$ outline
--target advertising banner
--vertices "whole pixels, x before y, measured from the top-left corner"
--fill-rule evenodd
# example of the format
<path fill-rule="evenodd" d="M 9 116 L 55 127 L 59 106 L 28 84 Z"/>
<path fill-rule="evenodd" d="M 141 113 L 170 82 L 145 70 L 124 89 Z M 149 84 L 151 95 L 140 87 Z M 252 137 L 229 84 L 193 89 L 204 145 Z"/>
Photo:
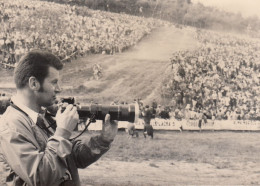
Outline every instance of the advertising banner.
<path fill-rule="evenodd" d="M 156 118 L 151 120 L 151 124 L 155 130 L 209 130 L 234 130 L 239 131 L 247 130 L 256 131 L 260 130 L 260 121 L 248 120 L 205 120 L 207 121 L 201 120 L 183 120 L 169 119 L 169 120 L 158 118 Z M 102 128 L 102 121 L 98 120 L 97 119 L 97 123 L 93 123 L 89 126 L 89 130 L 101 130 Z M 143 129 L 144 125 L 144 121 L 143 119 L 139 119 L 135 124 L 135 128 L 138 129 Z M 123 121 L 119 121 L 121 122 L 118 122 L 119 128 L 127 128 L 127 126 L 128 122 Z M 79 130 L 83 130 L 83 125 L 82 124 L 80 127 L 79 125 Z"/>

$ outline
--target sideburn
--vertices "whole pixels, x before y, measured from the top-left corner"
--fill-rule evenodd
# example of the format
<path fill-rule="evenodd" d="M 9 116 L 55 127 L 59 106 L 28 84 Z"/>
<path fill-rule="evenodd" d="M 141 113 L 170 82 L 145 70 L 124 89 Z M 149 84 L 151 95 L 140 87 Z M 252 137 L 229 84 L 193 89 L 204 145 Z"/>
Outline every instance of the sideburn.
<path fill-rule="evenodd" d="M 40 86 L 39 92 L 42 92 L 40 93 L 44 92 L 43 85 L 41 83 Z"/>

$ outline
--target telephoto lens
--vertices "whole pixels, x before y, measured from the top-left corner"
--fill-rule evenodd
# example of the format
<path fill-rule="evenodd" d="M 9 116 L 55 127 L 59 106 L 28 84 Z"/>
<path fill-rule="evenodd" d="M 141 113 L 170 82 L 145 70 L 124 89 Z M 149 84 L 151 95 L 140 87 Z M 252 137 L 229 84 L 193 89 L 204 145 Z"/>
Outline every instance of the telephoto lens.
<path fill-rule="evenodd" d="M 94 114 L 95 119 L 98 120 L 104 120 L 106 115 L 106 114 L 110 114 L 110 118 L 111 120 L 124 121 L 133 122 L 131 123 L 137 122 L 139 114 L 139 108 L 138 104 L 120 105 L 112 105 L 92 104 L 88 104 L 84 105 L 78 104 L 80 105 L 75 104 L 75 100 L 72 96 L 67 98 L 62 98 L 59 100 L 63 103 L 73 104 L 77 107 L 78 115 L 79 113 L 79 118 L 82 119 L 91 118 Z M 61 109 L 65 111 L 65 108 Z"/>
<path fill-rule="evenodd" d="M 77 107 L 78 113 L 80 118 L 88 118 L 92 116 L 94 113 L 96 121 L 97 120 L 104 120 L 106 115 L 106 114 L 110 114 L 110 118 L 111 120 L 126 121 L 134 123 L 137 119 L 139 114 L 138 113 L 139 110 L 138 105 L 131 104 L 129 105 L 109 105 L 95 104 L 91 104 L 89 105 L 83 105 L 85 106 L 78 105 Z"/>

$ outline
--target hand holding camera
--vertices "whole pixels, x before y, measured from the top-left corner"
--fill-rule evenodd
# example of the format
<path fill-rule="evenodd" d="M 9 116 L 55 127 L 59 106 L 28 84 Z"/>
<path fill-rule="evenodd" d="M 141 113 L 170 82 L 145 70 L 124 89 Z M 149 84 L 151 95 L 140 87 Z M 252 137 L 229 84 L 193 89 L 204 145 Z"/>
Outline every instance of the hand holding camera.
<path fill-rule="evenodd" d="M 69 105 L 68 104 L 63 112 L 62 111 L 62 107 L 59 108 L 56 115 L 56 119 L 57 127 L 65 129 L 71 132 L 74 130 L 79 120 L 79 116 L 77 112 L 77 108 L 74 106 L 70 104 Z"/>

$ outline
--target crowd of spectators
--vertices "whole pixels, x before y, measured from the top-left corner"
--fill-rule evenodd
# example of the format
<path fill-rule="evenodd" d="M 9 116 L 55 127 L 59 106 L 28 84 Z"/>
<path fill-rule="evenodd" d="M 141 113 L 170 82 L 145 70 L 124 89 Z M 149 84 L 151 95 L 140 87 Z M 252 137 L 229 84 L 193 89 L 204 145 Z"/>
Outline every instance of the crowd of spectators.
<path fill-rule="evenodd" d="M 245 37 L 202 30 L 196 31 L 196 37 L 201 44 L 199 48 L 193 51 L 181 51 L 174 53 L 171 59 L 171 75 L 167 79 L 163 86 L 163 96 L 171 100 L 170 106 L 163 106 L 153 103 L 150 108 L 153 110 L 154 117 L 159 117 L 167 119 L 171 117 L 178 119 L 202 119 L 260 120 L 260 89 L 259 85 L 260 57 L 260 41 L 257 39 L 252 39 Z M 65 62 L 75 58 L 93 53 L 97 53 L 110 54 L 119 53 L 136 44 L 146 35 L 160 25 L 165 24 L 164 22 L 156 20 L 122 14 L 91 10 L 86 7 L 71 6 L 47 2 L 27 0 L 16 0 L 8 1 L 0 0 L 0 61 L 4 64 L 15 64 L 25 52 L 35 49 L 45 49 L 50 51 L 58 56 Z"/>
<path fill-rule="evenodd" d="M 75 58 L 93 53 L 113 54 L 121 52 L 134 45 L 155 28 L 164 23 L 162 21 L 123 14 L 119 14 L 101 11 L 92 10 L 85 7 L 58 4 L 49 2 L 26 0 L 14 0 L 10 1 L 0 0 L 0 62 L 7 64 L 15 64 L 25 52 L 35 49 L 45 49 L 50 51 L 57 55 L 64 61 L 70 61 Z"/>
<path fill-rule="evenodd" d="M 259 85 L 260 59 L 260 40 L 229 34 L 218 33 L 212 31 L 198 30 L 196 36 L 201 44 L 199 48 L 193 51 L 180 51 L 175 53 L 171 59 L 171 75 L 167 79 L 163 85 L 163 96 L 172 100 L 168 109 L 169 113 L 177 119 L 202 119 L 206 121 L 206 119 L 215 119 L 220 120 L 224 119 L 233 120 L 260 120 L 260 89 Z"/>

